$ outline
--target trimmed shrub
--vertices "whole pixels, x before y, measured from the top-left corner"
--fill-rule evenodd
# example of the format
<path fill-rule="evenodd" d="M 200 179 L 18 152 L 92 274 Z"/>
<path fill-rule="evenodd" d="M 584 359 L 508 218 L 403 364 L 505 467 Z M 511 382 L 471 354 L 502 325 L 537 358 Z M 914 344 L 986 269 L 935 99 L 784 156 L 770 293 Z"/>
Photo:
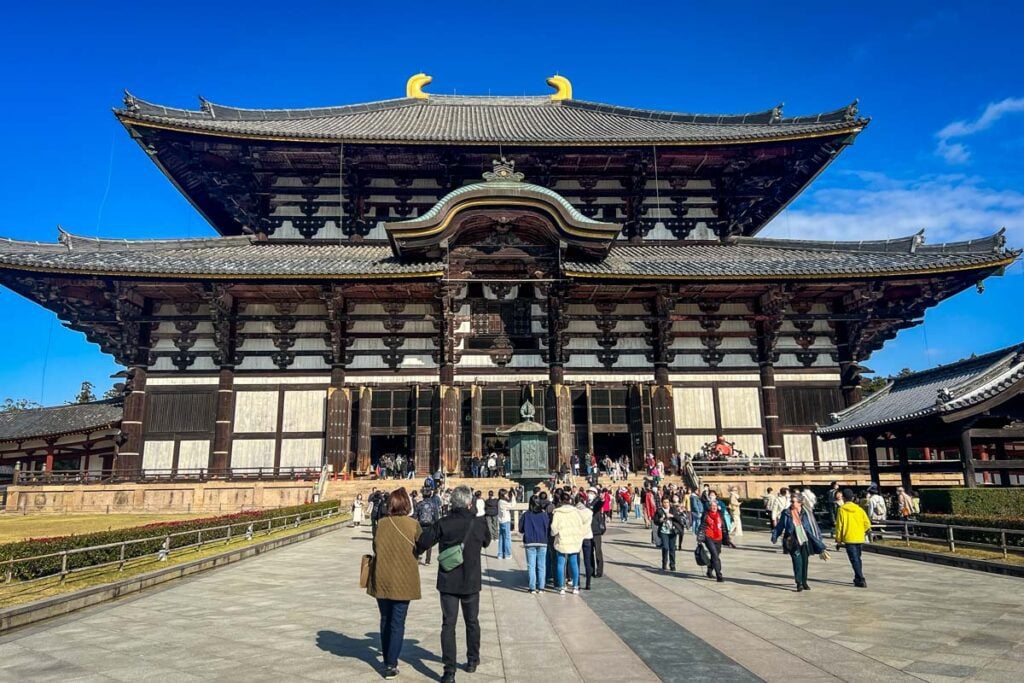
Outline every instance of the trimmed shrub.
<path fill-rule="evenodd" d="M 916 518 L 919 522 L 938 524 L 1024 531 L 1024 517 L 1006 517 L 998 516 L 920 514 Z M 999 546 L 1001 542 L 1000 532 L 969 531 L 955 530 L 955 540 L 994 545 Z M 911 522 L 912 533 L 919 536 L 933 538 L 942 541 L 946 541 L 946 530 L 916 526 Z M 1006 543 L 1010 547 L 1024 548 L 1024 534 L 1007 534 Z"/>
<path fill-rule="evenodd" d="M 79 548 L 110 544 L 136 539 L 152 539 L 125 546 L 125 560 L 158 553 L 167 535 L 183 532 L 191 532 L 170 539 L 170 550 L 197 543 L 200 530 L 204 542 L 227 538 L 229 533 L 234 538 L 244 535 L 249 524 L 254 524 L 254 531 L 265 531 L 269 522 L 272 528 L 284 527 L 285 520 L 265 521 L 277 517 L 300 514 L 301 521 L 316 516 L 320 511 L 337 506 L 339 502 L 330 500 L 309 504 L 196 519 L 153 523 L 148 525 L 77 535 L 34 539 L 0 545 L 0 574 L 6 575 L 8 568 L 3 565 L 6 560 L 44 555 Z M 14 564 L 10 569 L 13 580 L 25 580 L 58 574 L 61 567 L 61 558 L 58 556 Z M 121 547 L 117 546 L 69 555 L 67 565 L 70 570 L 120 560 Z M 213 530 L 209 527 L 225 527 Z"/>
<path fill-rule="evenodd" d="M 980 516 L 986 517 L 999 516 L 1024 518 L 1024 488 L 1000 488 L 964 488 L 924 489 L 920 490 L 922 512 L 934 514 Z"/>

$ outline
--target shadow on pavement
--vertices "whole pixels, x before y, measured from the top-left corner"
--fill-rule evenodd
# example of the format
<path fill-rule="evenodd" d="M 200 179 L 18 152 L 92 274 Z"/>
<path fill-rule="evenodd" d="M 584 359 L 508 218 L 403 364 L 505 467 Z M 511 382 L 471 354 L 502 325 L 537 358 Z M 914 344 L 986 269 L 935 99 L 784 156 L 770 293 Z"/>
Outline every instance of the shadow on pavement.
<path fill-rule="evenodd" d="M 365 638 L 357 638 L 333 631 L 322 630 L 317 633 L 316 644 L 322 650 L 343 658 L 349 658 L 364 662 L 377 672 L 382 669 L 379 638 L 378 633 L 367 633 Z M 436 679 L 438 674 L 425 665 L 424 662 L 442 662 L 439 656 L 419 646 L 417 639 L 406 639 L 403 644 L 400 665 L 406 664 L 427 678 Z"/>
<path fill-rule="evenodd" d="M 495 569 L 491 568 L 484 571 L 482 584 L 489 586 L 520 590 L 527 591 L 528 589 L 529 578 L 526 569 Z"/>

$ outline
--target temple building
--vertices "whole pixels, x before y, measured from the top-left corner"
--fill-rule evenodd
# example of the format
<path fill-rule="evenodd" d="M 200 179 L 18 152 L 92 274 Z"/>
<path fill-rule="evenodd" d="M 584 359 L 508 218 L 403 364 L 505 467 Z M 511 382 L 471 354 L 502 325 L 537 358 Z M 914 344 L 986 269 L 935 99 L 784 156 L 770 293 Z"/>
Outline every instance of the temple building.
<path fill-rule="evenodd" d="M 384 453 L 412 455 L 418 471 L 459 471 L 467 457 L 503 447 L 525 397 L 535 405 L 537 422 L 549 429 L 549 462 L 555 468 L 575 452 L 643 459 L 644 454 L 694 453 L 721 433 L 746 455 L 825 463 L 868 459 L 864 442 L 820 439 L 813 429 L 859 399 L 860 363 L 900 330 L 917 324 L 926 309 L 1004 269 L 1020 252 L 1007 250 L 1002 235 L 948 244 L 926 245 L 922 234 L 875 242 L 822 242 L 758 238 L 757 233 L 817 177 L 868 125 L 854 104 L 822 114 L 786 118 L 781 107 L 746 115 L 700 115 L 647 110 L 576 100 L 565 77 L 549 78 L 554 94 L 528 97 L 444 96 L 425 91 L 429 76 L 410 78 L 405 98 L 316 109 L 243 110 L 202 101 L 197 111 L 151 104 L 128 94 L 115 115 L 132 138 L 220 235 L 201 239 L 92 239 L 61 232 L 55 244 L 0 241 L 0 283 L 53 311 L 125 367 L 128 379 L 113 465 L 118 472 L 284 470 L 332 464 L 338 472 L 367 473 Z"/>

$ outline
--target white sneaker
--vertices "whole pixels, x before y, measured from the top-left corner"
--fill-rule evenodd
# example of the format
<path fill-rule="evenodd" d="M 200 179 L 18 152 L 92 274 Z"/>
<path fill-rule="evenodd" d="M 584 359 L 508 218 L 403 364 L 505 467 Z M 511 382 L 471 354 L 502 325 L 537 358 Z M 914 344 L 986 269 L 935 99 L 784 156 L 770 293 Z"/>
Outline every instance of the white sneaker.
<path fill-rule="evenodd" d="M 577 587 L 576 586 L 573 590 L 573 595 L 577 595 L 580 593 L 580 589 Z"/>
<path fill-rule="evenodd" d="M 558 590 L 560 595 L 565 595 L 565 593 L 566 593 L 564 588 L 562 588 Z"/>

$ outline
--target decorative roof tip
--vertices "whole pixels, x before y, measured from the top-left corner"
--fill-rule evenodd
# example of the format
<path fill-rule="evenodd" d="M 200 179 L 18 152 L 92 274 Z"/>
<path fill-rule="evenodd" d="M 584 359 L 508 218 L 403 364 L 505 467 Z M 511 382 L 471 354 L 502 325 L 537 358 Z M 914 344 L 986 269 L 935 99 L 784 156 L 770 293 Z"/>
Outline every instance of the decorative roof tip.
<path fill-rule="evenodd" d="M 919 247 L 925 243 L 925 229 L 921 228 L 916 234 L 911 237 L 909 248 L 909 253 L 916 253 L 918 247 Z"/>
<path fill-rule="evenodd" d="M 137 111 L 139 107 L 137 100 L 127 89 L 125 89 L 123 99 L 124 106 L 126 110 L 133 112 Z"/>
<path fill-rule="evenodd" d="M 778 105 L 771 110 L 769 124 L 780 123 L 783 117 L 784 102 L 780 102 Z"/>
<path fill-rule="evenodd" d="M 210 115 L 211 118 L 217 118 L 212 103 L 210 102 L 201 95 L 198 95 L 198 99 L 200 103 L 200 111 Z"/>
<path fill-rule="evenodd" d="M 406 97 L 413 99 L 429 99 L 429 93 L 424 92 L 423 88 L 432 82 L 432 77 L 422 72 L 410 76 L 407 82 L 406 87 Z"/>
<path fill-rule="evenodd" d="M 859 98 L 856 98 L 853 102 L 846 107 L 844 115 L 844 120 L 851 122 L 857 120 L 859 112 Z"/>
<path fill-rule="evenodd" d="M 493 170 L 482 174 L 483 178 L 488 182 L 504 181 L 511 182 L 522 182 L 525 176 L 522 172 L 515 172 L 515 162 L 507 159 L 503 156 L 498 160 L 492 160 Z"/>
<path fill-rule="evenodd" d="M 572 100 L 572 87 L 571 82 L 565 77 L 557 74 L 545 80 L 550 87 L 555 88 L 556 92 L 549 97 L 553 101 Z"/>

